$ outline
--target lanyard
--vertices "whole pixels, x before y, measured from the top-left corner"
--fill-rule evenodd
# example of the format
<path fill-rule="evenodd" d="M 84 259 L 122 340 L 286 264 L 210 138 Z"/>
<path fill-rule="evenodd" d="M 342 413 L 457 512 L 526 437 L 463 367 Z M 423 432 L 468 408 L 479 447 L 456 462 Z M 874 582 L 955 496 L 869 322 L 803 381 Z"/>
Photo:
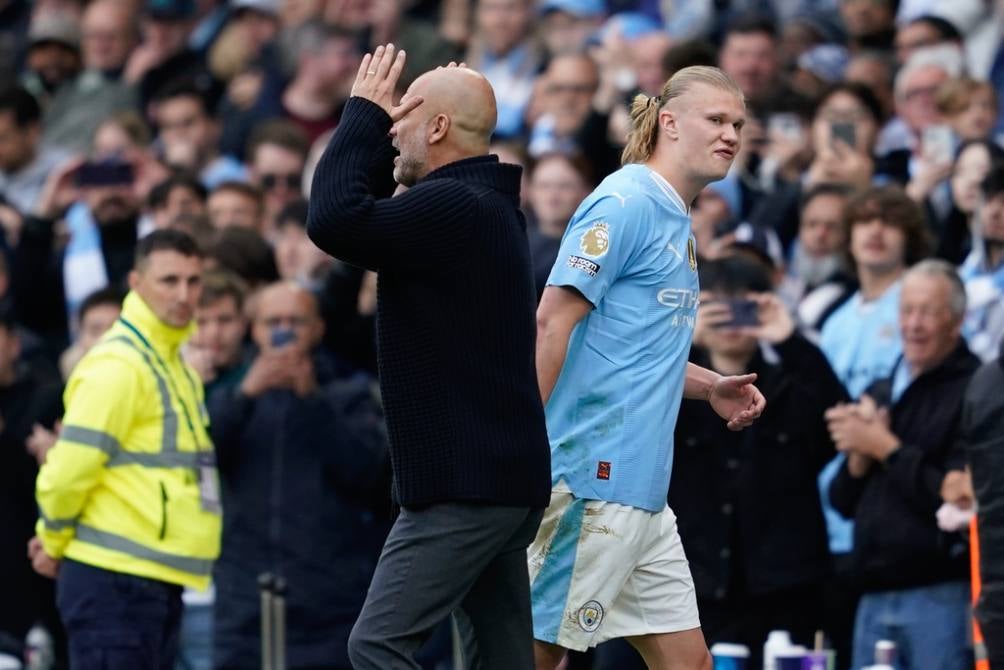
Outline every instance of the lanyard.
<path fill-rule="evenodd" d="M 166 364 L 144 335 L 131 323 L 123 317 L 119 317 L 119 322 L 134 334 L 147 351 L 151 353 L 165 373 L 166 380 L 182 408 L 186 422 L 195 442 L 196 449 L 198 449 L 201 441 L 197 434 L 188 408 L 184 398 L 177 388 Z M 194 382 L 184 364 L 181 366 L 192 391 L 193 397 L 198 397 Z"/>

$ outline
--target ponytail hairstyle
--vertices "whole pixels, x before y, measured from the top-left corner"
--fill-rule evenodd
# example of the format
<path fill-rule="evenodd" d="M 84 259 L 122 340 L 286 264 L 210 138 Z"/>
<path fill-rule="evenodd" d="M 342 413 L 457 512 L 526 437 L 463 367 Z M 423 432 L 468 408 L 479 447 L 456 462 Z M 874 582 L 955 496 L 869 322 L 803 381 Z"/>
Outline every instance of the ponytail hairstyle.
<path fill-rule="evenodd" d="M 745 98 L 740 88 L 731 77 L 716 67 L 699 65 L 686 67 L 676 72 L 664 85 L 660 95 L 652 97 L 642 93 L 635 96 L 630 109 L 631 128 L 621 160 L 622 164 L 643 163 L 651 157 L 656 147 L 659 134 L 658 121 L 659 113 L 669 101 L 686 93 L 694 84 L 704 84 L 732 93 L 745 103 Z"/>

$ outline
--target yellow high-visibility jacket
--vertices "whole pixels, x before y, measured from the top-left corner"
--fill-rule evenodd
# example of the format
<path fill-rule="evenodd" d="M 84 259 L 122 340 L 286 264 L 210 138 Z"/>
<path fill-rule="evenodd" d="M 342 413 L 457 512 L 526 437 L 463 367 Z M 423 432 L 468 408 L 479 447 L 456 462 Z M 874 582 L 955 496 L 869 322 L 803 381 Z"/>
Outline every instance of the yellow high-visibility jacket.
<path fill-rule="evenodd" d="M 54 558 L 68 558 L 100 568 L 205 589 L 220 546 L 221 518 L 218 482 L 200 378 L 181 359 L 180 348 L 195 327 L 180 329 L 163 324 L 137 294 L 129 293 L 124 302 L 121 318 L 75 367 L 64 392 L 65 415 L 58 441 L 50 451 L 37 479 L 36 495 L 40 516 L 36 529 L 46 553 Z"/>

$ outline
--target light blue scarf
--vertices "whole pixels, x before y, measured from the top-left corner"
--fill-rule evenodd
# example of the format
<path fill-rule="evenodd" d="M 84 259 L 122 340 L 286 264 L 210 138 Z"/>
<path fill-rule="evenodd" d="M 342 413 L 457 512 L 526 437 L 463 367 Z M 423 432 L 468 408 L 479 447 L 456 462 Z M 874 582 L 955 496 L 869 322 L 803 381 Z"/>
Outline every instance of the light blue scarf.
<path fill-rule="evenodd" d="M 77 317 L 79 308 L 84 299 L 92 293 L 109 285 L 107 271 L 102 251 L 100 232 L 88 207 L 80 202 L 76 202 L 67 212 L 66 221 L 70 234 L 70 238 L 63 258 L 63 276 L 67 315 L 71 331 L 75 335 L 78 329 Z"/>

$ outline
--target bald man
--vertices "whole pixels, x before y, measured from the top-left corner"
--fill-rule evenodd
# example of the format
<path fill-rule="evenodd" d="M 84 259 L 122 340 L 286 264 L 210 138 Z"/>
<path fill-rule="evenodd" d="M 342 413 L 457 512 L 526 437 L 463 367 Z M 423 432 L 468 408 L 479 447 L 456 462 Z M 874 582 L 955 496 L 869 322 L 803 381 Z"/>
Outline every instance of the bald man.
<path fill-rule="evenodd" d="M 289 635 L 285 657 L 290 668 L 350 669 L 346 646 L 351 627 L 362 606 L 383 540 L 389 530 L 385 506 L 369 502 L 386 500 L 386 447 L 378 407 L 372 396 L 370 377 L 343 365 L 319 345 L 324 327 L 314 295 L 289 281 L 268 285 L 256 298 L 251 333 L 258 352 L 237 388 L 220 388 L 209 396 L 208 404 L 227 520 L 223 531 L 221 555 L 215 566 L 216 592 L 213 661 L 217 669 L 261 667 L 257 576 L 268 571 L 283 576 L 288 586 L 286 598 Z"/>
<path fill-rule="evenodd" d="M 402 510 L 385 545 L 364 606 L 349 641 L 349 655 L 356 669 L 419 668 L 412 656 L 437 624 L 454 612 L 466 633 L 469 666 L 488 669 L 532 668 L 533 660 L 526 549 L 536 531 L 550 490 L 549 449 L 534 364 L 535 292 L 524 219 L 518 209 L 521 169 L 488 155 L 489 139 L 497 121 L 493 89 L 481 74 L 455 65 L 424 74 L 411 85 L 396 106 L 391 99 L 406 56 L 389 45 L 365 56 L 337 131 L 318 166 L 311 193 L 308 233 L 319 247 L 344 261 L 378 272 L 378 355 L 394 478 L 393 495 Z M 409 189 L 392 198 L 397 183 Z"/>

